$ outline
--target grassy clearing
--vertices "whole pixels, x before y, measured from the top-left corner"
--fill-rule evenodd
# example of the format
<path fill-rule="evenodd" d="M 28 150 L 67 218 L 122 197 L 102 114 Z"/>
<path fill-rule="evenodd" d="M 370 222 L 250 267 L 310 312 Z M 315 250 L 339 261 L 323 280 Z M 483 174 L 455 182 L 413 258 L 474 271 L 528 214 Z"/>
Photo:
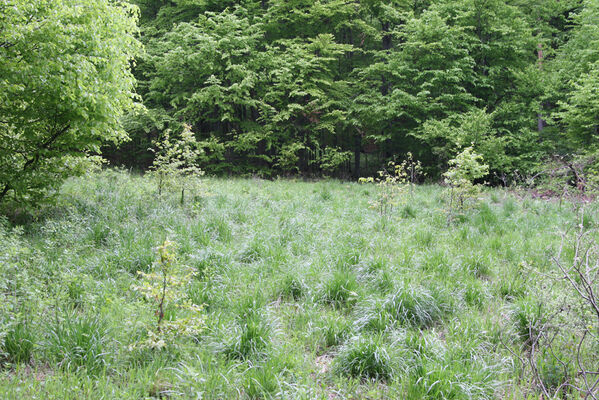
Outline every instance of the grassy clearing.
<path fill-rule="evenodd" d="M 487 192 L 483 203 L 448 226 L 442 189 L 434 186 L 418 187 L 412 200 L 386 220 L 367 207 L 376 187 L 332 181 L 207 180 L 203 193 L 181 206 L 178 193 L 158 198 L 155 185 L 149 179 L 114 171 L 67 181 L 56 205 L 34 222 L 23 221 L 19 227 L 4 221 L 0 229 L 0 399 L 155 398 L 377 398 L 483 399 L 534 396 L 520 387 L 518 364 L 501 342 L 523 335 L 529 318 L 543 318 L 535 296 L 542 287 L 522 264 L 545 270 L 553 268 L 549 258 L 560 242 L 558 233 L 577 219 L 573 205 L 515 198 L 499 189 Z M 179 261 L 196 269 L 197 274 L 185 289 L 188 300 L 205 308 L 206 324 L 202 334 L 179 339 L 160 350 L 134 347 L 148 336 L 145 327 L 156 319 L 154 306 L 130 288 L 139 282 L 137 271 L 151 272 L 156 249 L 166 238 L 176 243 Z"/>

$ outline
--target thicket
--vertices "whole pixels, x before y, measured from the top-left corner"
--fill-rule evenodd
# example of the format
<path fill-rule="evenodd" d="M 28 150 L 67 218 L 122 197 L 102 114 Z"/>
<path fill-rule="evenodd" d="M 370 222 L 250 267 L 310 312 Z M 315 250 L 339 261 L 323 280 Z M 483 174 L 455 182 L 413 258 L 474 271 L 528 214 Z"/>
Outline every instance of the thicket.
<path fill-rule="evenodd" d="M 141 37 L 147 49 L 134 70 L 147 111 L 128 115 L 124 122 L 132 141 L 119 150 L 107 149 L 110 160 L 143 169 L 152 163 L 151 143 L 165 131 L 180 132 L 189 123 L 204 151 L 200 167 L 210 173 L 276 175 L 296 173 L 344 177 L 372 175 L 395 156 L 402 158 L 410 151 L 422 164 L 429 177 L 437 180 L 460 151 L 471 145 L 490 167 L 489 181 L 512 183 L 519 176 L 533 176 L 543 170 L 545 161 L 555 155 L 569 158 L 596 153 L 599 62 L 599 3 L 595 0 L 544 1 L 496 0 L 387 1 L 375 0 L 352 2 L 338 0 L 289 2 L 284 0 L 186 1 L 135 0 L 141 11 Z"/>

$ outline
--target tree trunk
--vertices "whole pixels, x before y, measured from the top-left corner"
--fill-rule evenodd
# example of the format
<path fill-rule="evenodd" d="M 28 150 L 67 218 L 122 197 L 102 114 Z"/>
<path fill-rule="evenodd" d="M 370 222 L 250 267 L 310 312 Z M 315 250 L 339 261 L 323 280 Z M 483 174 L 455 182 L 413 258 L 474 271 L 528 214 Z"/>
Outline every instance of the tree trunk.
<path fill-rule="evenodd" d="M 360 177 L 361 152 L 362 144 L 362 139 L 361 135 L 359 131 L 356 131 L 355 138 L 354 136 L 355 141 L 354 146 L 354 178 L 357 179 Z"/>
<path fill-rule="evenodd" d="M 392 38 L 389 32 L 390 28 L 389 22 L 382 23 L 382 31 L 384 32 L 382 40 L 382 47 L 384 51 L 388 54 L 391 48 L 392 44 Z M 382 79 L 381 92 L 383 96 L 387 96 L 390 91 L 390 85 L 387 81 L 386 77 L 383 74 Z"/>
<path fill-rule="evenodd" d="M 3 200 L 10 189 L 10 185 L 9 184 L 5 184 L 4 188 L 0 194 L 0 202 L 1 204 Z"/>

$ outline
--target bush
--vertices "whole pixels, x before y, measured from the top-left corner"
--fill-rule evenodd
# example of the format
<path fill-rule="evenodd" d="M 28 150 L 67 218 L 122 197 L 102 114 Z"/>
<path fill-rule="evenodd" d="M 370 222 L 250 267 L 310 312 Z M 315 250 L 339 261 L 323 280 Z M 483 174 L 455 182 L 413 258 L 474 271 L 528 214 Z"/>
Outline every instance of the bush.
<path fill-rule="evenodd" d="M 202 305 L 195 304 L 189 297 L 189 291 L 197 271 L 179 263 L 174 252 L 174 243 L 167 240 L 157 248 L 157 259 L 154 265 L 154 271 L 150 273 L 137 272 L 141 279 L 140 284 L 131 286 L 133 290 L 140 293 L 145 299 L 154 304 L 157 320 L 155 325 L 146 327 L 148 336 L 145 341 L 131 346 L 155 348 L 159 349 L 169 345 L 174 345 L 177 338 L 195 336 L 203 330 L 205 323 L 205 319 Z"/>
<path fill-rule="evenodd" d="M 408 152 L 408 158 L 400 164 L 393 162 L 389 162 L 388 169 L 379 170 L 377 178 L 360 178 L 359 183 L 376 183 L 378 189 L 376 199 L 369 201 L 370 208 L 377 210 L 380 216 L 389 217 L 393 211 L 395 207 L 407 201 L 406 194 L 413 196 L 414 186 L 418 177 L 422 172 L 422 167 L 420 162 L 414 161 L 412 154 Z M 414 210 L 408 207 L 403 209 L 404 213 L 409 217 L 414 216 Z"/>
<path fill-rule="evenodd" d="M 185 189 L 198 189 L 197 178 L 203 176 L 204 172 L 196 165 L 203 152 L 198 143 L 193 132 L 191 130 L 191 126 L 187 124 L 183 124 L 183 128 L 178 139 L 171 139 L 170 131 L 165 131 L 161 140 L 154 143 L 156 156 L 152 165 L 150 174 L 156 179 L 159 195 L 161 195 L 165 189 L 169 189 L 178 186 L 181 191 L 181 196 L 180 201 L 183 205 L 185 201 Z"/>
<path fill-rule="evenodd" d="M 126 3 L 107 0 L 52 1 L 38 0 L 17 0 L 1 5 L 0 33 L 0 142 L 11 146 L 3 146 L 0 152 L 0 202 L 10 197 L 16 207 L 34 204 L 46 199 L 68 176 L 85 174 L 98 159 L 89 155 L 98 152 L 101 142 L 121 142 L 127 137 L 121 126 L 121 116 L 133 106 L 134 79 L 131 73 L 132 58 L 139 53 L 140 45 L 135 37 L 137 33 L 135 7 Z"/>
<path fill-rule="evenodd" d="M 456 158 L 449 161 L 450 169 L 444 173 L 445 182 L 449 187 L 448 193 L 450 221 L 453 215 L 454 209 L 461 211 L 469 207 L 476 202 L 480 193 L 480 186 L 475 184 L 475 180 L 485 177 L 489 171 L 488 165 L 484 164 L 482 157 L 474 152 L 472 147 L 467 147 Z"/>

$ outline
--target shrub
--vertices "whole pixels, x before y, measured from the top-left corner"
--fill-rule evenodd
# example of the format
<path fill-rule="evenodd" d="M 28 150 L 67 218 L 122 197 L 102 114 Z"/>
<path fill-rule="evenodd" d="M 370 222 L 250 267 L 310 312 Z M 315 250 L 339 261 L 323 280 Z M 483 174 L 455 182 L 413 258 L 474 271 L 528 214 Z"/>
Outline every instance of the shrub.
<path fill-rule="evenodd" d="M 474 152 L 472 147 L 468 147 L 458 154 L 457 157 L 449 161 L 450 169 L 444 173 L 445 182 L 449 187 L 448 193 L 450 221 L 453 217 L 454 209 L 462 211 L 476 202 L 480 193 L 480 186 L 475 184 L 475 180 L 485 177 L 489 171 L 488 165 L 482 163 L 483 158 Z"/>
<path fill-rule="evenodd" d="M 134 285 L 132 289 L 138 292 L 151 302 L 155 304 L 157 320 L 155 325 L 147 328 L 148 338 L 143 342 L 132 345 L 131 348 L 138 347 L 142 348 L 146 347 L 159 349 L 173 343 L 177 337 L 194 336 L 199 334 L 203 329 L 205 322 L 202 305 L 194 304 L 188 296 L 188 290 L 197 272 L 193 269 L 178 263 L 173 250 L 174 244 L 167 240 L 157 248 L 158 258 L 154 265 L 155 272 L 149 273 L 138 272 L 142 282 L 138 285 Z"/>
<path fill-rule="evenodd" d="M 197 184 L 197 180 L 190 180 L 190 178 L 199 178 L 205 173 L 196 165 L 203 152 L 195 138 L 194 134 L 191 130 L 191 126 L 187 124 L 183 124 L 183 129 L 179 138 L 175 140 L 171 139 L 170 131 L 165 131 L 161 140 L 154 143 L 156 156 L 151 167 L 151 175 L 156 178 L 159 195 L 166 189 L 179 186 L 181 191 L 181 197 L 180 202 L 184 205 L 185 197 L 185 189 L 196 188 Z"/>
<path fill-rule="evenodd" d="M 377 210 L 380 216 L 389 217 L 395 207 L 405 201 L 405 194 L 412 191 L 408 179 L 408 174 L 403 164 L 398 165 L 393 162 L 388 163 L 389 170 L 386 169 L 378 171 L 379 178 L 360 178 L 359 183 L 376 183 L 378 188 L 377 197 L 369 202 L 371 209 Z"/>

